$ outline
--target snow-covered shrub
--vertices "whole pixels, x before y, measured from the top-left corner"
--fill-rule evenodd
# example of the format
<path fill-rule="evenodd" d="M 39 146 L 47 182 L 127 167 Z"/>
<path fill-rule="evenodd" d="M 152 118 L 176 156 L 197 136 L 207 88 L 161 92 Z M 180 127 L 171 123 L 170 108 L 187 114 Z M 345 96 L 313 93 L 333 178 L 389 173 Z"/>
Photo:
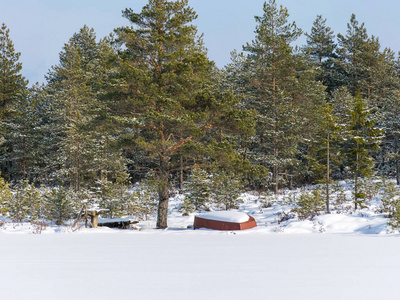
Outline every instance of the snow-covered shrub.
<path fill-rule="evenodd" d="M 364 190 L 365 188 L 366 198 L 369 200 L 371 200 L 378 195 L 380 191 L 383 187 L 383 185 L 382 181 L 374 180 L 377 178 L 371 177 L 372 178 L 367 178 L 364 180 L 365 184 Z"/>
<path fill-rule="evenodd" d="M 362 177 L 358 178 L 358 186 L 357 193 L 356 195 L 354 190 L 353 193 L 353 197 L 354 201 L 357 201 L 358 207 L 361 208 L 366 208 L 368 204 L 368 202 L 378 195 L 379 191 L 382 187 L 382 183 L 378 181 L 374 180 L 374 177 L 366 177 L 360 178 Z"/>
<path fill-rule="evenodd" d="M 233 175 L 226 172 L 221 171 L 210 174 L 204 170 L 200 169 L 194 169 L 185 185 L 185 189 L 187 193 L 184 202 L 181 206 L 180 211 L 185 215 L 200 210 L 210 210 L 212 205 L 216 209 L 225 209 L 223 210 L 237 209 L 242 200 L 240 199 L 240 195 L 243 189 L 242 181 Z"/>
<path fill-rule="evenodd" d="M 11 190 L 8 183 L 1 177 L 0 178 L 0 213 L 4 215 L 9 209 L 9 204 L 12 198 Z"/>
<path fill-rule="evenodd" d="M 349 200 L 346 195 L 345 189 L 344 189 L 343 185 L 338 182 L 336 182 L 333 186 L 334 195 L 336 196 L 336 199 L 334 203 L 334 208 L 337 212 L 341 212 L 342 208 L 343 210 L 343 205 Z"/>
<path fill-rule="evenodd" d="M 140 220 L 147 220 L 157 211 L 158 197 L 157 188 L 151 180 L 150 181 L 142 182 L 139 185 L 135 190 L 131 192 L 127 192 L 124 197 L 124 204 L 125 206 L 124 210 L 128 216 L 129 215 L 134 216 Z"/>
<path fill-rule="evenodd" d="M 46 216 L 48 220 L 54 220 L 56 223 L 56 225 L 63 225 L 63 221 L 67 220 L 74 216 L 76 209 L 74 206 L 73 196 L 70 191 L 66 189 L 61 187 L 53 188 L 46 191 L 44 195 L 46 202 Z"/>
<path fill-rule="evenodd" d="M 39 219 L 43 216 L 44 210 L 43 200 L 40 196 L 39 190 L 35 188 L 33 184 L 29 184 L 28 180 L 23 180 L 13 187 L 13 192 L 12 197 L 8 204 L 9 214 L 11 219 L 17 222 L 21 222 L 27 218 L 31 221 L 34 221 Z"/>
<path fill-rule="evenodd" d="M 322 191 L 318 189 L 315 189 L 310 192 L 304 191 L 300 194 L 299 199 L 297 203 L 297 207 L 293 210 L 298 216 L 299 220 L 313 220 L 315 216 L 319 215 L 323 211 L 325 210 L 325 200 Z"/>
<path fill-rule="evenodd" d="M 211 201 L 212 187 L 211 188 L 212 180 L 210 175 L 205 170 L 201 169 L 194 169 L 190 175 L 185 185 L 185 189 L 187 193 L 187 195 L 180 209 L 184 216 L 197 210 L 209 210 L 209 206 Z"/>
<path fill-rule="evenodd" d="M 264 192 L 260 193 L 259 198 L 260 206 L 261 210 L 263 208 L 267 208 L 271 207 L 273 202 L 276 201 L 276 195 L 269 191 L 270 192 Z"/>
<path fill-rule="evenodd" d="M 367 196 L 366 189 L 366 181 L 363 179 L 359 178 L 357 184 L 357 188 L 354 188 L 352 192 L 353 200 L 356 206 L 361 209 L 366 207 Z M 356 186 L 356 184 L 353 185 Z"/>
<path fill-rule="evenodd" d="M 382 203 L 382 212 L 387 214 L 390 219 L 387 224 L 394 229 L 400 228 L 400 203 L 399 190 L 393 182 L 384 182 L 383 190 L 383 194 L 381 199 Z"/>
<path fill-rule="evenodd" d="M 384 187 L 384 195 L 382 198 L 383 211 L 387 213 L 390 219 L 387 224 L 393 229 L 399 229 L 400 227 L 400 204 L 399 189 L 392 183 L 390 183 Z"/>
<path fill-rule="evenodd" d="M 212 185 L 213 189 L 212 196 L 216 204 L 226 210 L 235 209 L 239 208 L 239 204 L 243 202 L 240 198 L 241 192 L 244 188 L 241 180 L 231 174 L 224 172 L 220 172 L 213 175 L 212 180 Z"/>
<path fill-rule="evenodd" d="M 108 209 L 108 212 L 103 215 L 112 218 L 116 217 L 120 217 L 124 215 L 123 208 L 123 200 L 125 193 L 127 187 L 122 184 L 116 183 L 103 179 L 105 180 L 97 180 L 94 188 L 93 189 L 93 193 L 97 203 L 102 209 Z"/>

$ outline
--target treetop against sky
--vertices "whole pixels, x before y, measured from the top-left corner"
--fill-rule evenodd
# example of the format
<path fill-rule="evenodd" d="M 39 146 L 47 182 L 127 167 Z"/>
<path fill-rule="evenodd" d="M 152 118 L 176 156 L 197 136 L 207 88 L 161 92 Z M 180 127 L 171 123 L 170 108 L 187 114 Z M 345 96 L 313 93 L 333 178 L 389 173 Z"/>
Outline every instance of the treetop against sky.
<path fill-rule="evenodd" d="M 131 8 L 138 13 L 148 0 L 116 0 L 112 1 L 100 0 L 74 0 L 64 1 L 42 0 L 1 0 L 0 5 L 0 23 L 4 22 L 10 30 L 10 36 L 14 43 L 17 51 L 21 52 L 21 61 L 23 65 L 23 73 L 31 83 L 44 81 L 44 76 L 50 67 L 58 63 L 58 56 L 63 46 L 73 34 L 85 25 L 94 28 L 98 38 L 102 38 L 112 32 L 114 28 L 129 25 L 126 19 L 122 17 L 122 9 Z M 367 0 L 330 0 L 326 1 L 312 0 L 299 1 L 295 0 L 278 0 L 277 3 L 288 8 L 290 16 L 304 32 L 309 32 L 313 22 L 319 13 L 327 20 L 327 25 L 337 33 L 344 33 L 351 14 L 355 13 L 360 23 L 364 21 L 369 35 L 379 36 L 382 47 L 389 47 L 396 51 L 400 50 L 400 41 L 397 37 L 396 27 L 400 2 L 392 0 L 373 1 Z M 204 39 L 210 58 L 215 61 L 218 67 L 222 67 L 230 62 L 230 52 L 235 49 L 241 51 L 243 45 L 253 39 L 255 26 L 254 15 L 262 15 L 262 6 L 265 0 L 189 0 L 189 4 L 197 12 L 198 17 L 195 23 L 200 33 L 204 33 Z M 305 36 L 296 41 L 300 45 L 305 44 Z"/>

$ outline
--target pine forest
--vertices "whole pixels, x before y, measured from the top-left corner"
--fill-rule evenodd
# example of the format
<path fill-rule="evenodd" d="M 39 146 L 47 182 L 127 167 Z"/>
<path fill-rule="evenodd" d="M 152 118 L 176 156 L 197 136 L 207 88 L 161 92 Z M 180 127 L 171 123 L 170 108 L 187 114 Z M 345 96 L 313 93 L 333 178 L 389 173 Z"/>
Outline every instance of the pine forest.
<path fill-rule="evenodd" d="M 393 181 L 392 192 L 396 194 L 400 179 L 400 54 L 380 46 L 379 37 L 368 34 L 365 24 L 358 21 L 355 14 L 349 16 L 346 32 L 336 33 L 329 27 L 329 21 L 321 15 L 316 16 L 312 28 L 298 28 L 295 22 L 289 22 L 289 11 L 274 0 L 266 1 L 255 18 L 254 39 L 231 53 L 231 62 L 220 69 L 208 57 L 202 35 L 192 23 L 198 16 L 185 0 L 150 0 L 138 13 L 127 7 L 121 14 L 132 25 L 116 28 L 109 36 L 98 38 L 94 29 L 84 26 L 67 41 L 59 53 L 59 61 L 46 73 L 46 84 L 30 84 L 24 76 L 20 55 L 11 38 L 13 29 L 2 23 L 0 32 L 0 214 L 15 222 L 55 222 L 58 226 L 74 218 L 84 205 L 107 209 L 106 217 L 115 218 L 129 215 L 142 220 L 155 216 L 157 229 L 168 228 L 168 201 L 174 193 L 187 195 L 179 211 L 184 215 L 209 209 L 210 205 L 221 210 L 230 210 L 238 207 L 240 193 L 248 191 L 272 195 L 309 185 L 318 185 L 320 190 L 300 197 L 295 212 L 300 218 L 308 218 L 319 213 L 330 213 L 334 204 L 331 196 L 338 181 L 352 182 L 351 210 L 363 208 L 369 196 L 368 189 L 376 179 Z M 384 202 L 393 228 L 400 227 L 400 199 Z M 294 46 L 301 35 L 306 35 L 306 45 Z"/>

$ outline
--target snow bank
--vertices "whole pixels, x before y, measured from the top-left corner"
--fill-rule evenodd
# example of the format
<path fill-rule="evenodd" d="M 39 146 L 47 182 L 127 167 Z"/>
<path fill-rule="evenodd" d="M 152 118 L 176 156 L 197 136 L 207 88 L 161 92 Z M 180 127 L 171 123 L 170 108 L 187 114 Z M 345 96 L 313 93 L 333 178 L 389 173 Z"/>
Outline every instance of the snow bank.
<path fill-rule="evenodd" d="M 241 223 L 249 221 L 249 217 L 246 213 L 233 211 L 213 211 L 215 212 L 210 212 L 201 214 L 196 217 L 198 217 L 203 219 L 219 221 L 235 223 Z"/>

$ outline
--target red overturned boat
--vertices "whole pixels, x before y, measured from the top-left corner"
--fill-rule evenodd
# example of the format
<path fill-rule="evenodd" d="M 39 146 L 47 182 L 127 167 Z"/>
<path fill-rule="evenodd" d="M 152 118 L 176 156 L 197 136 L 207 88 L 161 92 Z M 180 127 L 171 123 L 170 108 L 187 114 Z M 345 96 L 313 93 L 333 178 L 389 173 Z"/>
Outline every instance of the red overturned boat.
<path fill-rule="evenodd" d="M 202 228 L 218 230 L 244 230 L 256 227 L 257 225 L 255 219 L 245 213 L 240 212 L 226 211 L 214 211 L 195 216 L 194 223 L 194 229 L 198 229 Z"/>

